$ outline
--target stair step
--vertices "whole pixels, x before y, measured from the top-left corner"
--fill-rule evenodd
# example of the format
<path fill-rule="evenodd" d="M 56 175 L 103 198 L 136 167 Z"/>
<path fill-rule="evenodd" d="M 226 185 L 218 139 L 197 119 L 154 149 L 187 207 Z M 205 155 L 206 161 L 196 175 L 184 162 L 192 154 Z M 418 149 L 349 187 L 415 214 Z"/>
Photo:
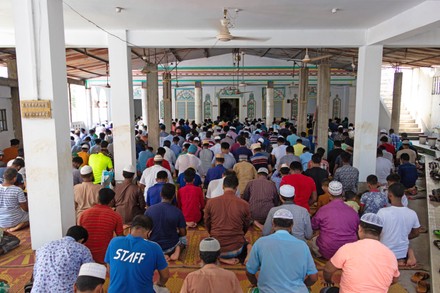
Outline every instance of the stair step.
<path fill-rule="evenodd" d="M 399 132 L 414 133 L 420 133 L 421 131 L 421 129 L 419 128 L 399 128 Z"/>
<path fill-rule="evenodd" d="M 411 128 L 419 128 L 417 123 L 410 123 L 400 122 L 399 124 L 399 128 L 406 128 L 404 129 Z"/>

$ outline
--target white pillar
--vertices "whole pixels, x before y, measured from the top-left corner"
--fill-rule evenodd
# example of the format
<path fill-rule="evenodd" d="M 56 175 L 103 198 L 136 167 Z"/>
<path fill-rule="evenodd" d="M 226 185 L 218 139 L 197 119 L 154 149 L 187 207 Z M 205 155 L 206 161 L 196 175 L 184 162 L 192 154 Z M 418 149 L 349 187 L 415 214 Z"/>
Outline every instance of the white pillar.
<path fill-rule="evenodd" d="M 195 85 L 195 93 L 194 91 L 195 97 L 195 120 L 196 124 L 201 124 L 203 123 L 203 119 L 202 110 L 203 109 L 202 104 L 202 89 L 201 82 L 196 82 Z"/>
<path fill-rule="evenodd" d="M 69 124 L 68 101 L 66 86 L 67 81 L 63 13 L 63 1 L 49 0 L 16 0 L 13 5 L 16 40 L 16 50 L 19 80 L 20 100 L 51 100 L 51 118 L 43 119 L 36 119 L 22 118 L 23 133 L 26 158 L 27 188 L 29 205 L 32 248 L 37 249 L 51 240 L 59 239 L 64 235 L 68 228 L 75 224 L 75 217 L 73 195 L 73 188 L 69 132 Z"/>
<path fill-rule="evenodd" d="M 381 72 L 383 45 L 374 45 L 372 46 L 364 46 L 359 48 L 357 85 L 356 100 L 355 125 L 354 153 L 353 164 L 360 171 L 359 180 L 365 183 L 367 175 L 375 174 L 376 162 L 376 154 L 379 117 L 380 94 Z"/>
<path fill-rule="evenodd" d="M 318 66 L 318 96 L 317 103 L 318 109 L 317 122 L 317 145 L 325 149 L 327 154 L 328 138 L 328 123 L 329 115 L 328 108 L 329 110 L 330 90 L 330 84 L 331 80 L 330 65 L 328 64 L 322 64 Z"/>
<path fill-rule="evenodd" d="M 144 125 L 147 125 L 148 121 L 147 119 L 148 115 L 147 100 L 147 89 L 146 82 L 142 82 L 141 91 L 141 98 L 142 116 L 142 120 Z"/>
<path fill-rule="evenodd" d="M 266 90 L 266 125 L 269 127 L 271 127 L 273 123 L 274 115 L 274 92 L 273 83 L 269 81 Z"/>
<path fill-rule="evenodd" d="M 113 126 L 113 137 L 115 180 L 123 180 L 122 173 L 123 168 L 128 164 L 135 165 L 136 160 L 135 157 L 134 117 L 133 90 L 131 63 L 131 50 L 126 43 L 111 35 L 108 35 L 109 55 L 111 86 L 111 106 Z M 126 31 L 115 31 L 113 33 L 123 39 L 127 39 Z"/>
<path fill-rule="evenodd" d="M 354 85 L 349 87 L 349 106 L 348 113 L 349 123 L 354 123 L 355 119 L 356 103 L 356 85 Z"/>
<path fill-rule="evenodd" d="M 87 124 L 86 126 L 88 129 L 92 127 L 93 123 L 93 103 L 91 91 L 91 88 L 86 87 L 85 90 L 86 101 L 86 105 L 87 121 L 86 119 Z"/>

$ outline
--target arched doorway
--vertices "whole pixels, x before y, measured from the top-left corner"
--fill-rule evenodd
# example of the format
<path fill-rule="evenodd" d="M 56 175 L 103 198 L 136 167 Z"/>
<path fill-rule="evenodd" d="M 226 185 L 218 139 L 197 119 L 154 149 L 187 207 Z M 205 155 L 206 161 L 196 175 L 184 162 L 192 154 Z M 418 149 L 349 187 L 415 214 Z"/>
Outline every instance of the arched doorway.
<path fill-rule="evenodd" d="M 233 120 L 234 118 L 238 118 L 239 114 L 239 99 L 233 99 L 230 98 L 226 99 L 220 99 L 220 119 L 227 121 Z"/>

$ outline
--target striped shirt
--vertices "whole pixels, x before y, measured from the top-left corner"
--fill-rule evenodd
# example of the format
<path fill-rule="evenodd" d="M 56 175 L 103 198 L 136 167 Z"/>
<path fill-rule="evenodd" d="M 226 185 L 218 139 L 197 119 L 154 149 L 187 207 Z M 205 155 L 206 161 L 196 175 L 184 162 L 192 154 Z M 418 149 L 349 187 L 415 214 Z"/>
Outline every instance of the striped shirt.
<path fill-rule="evenodd" d="M 259 168 L 268 168 L 268 159 L 264 154 L 260 153 L 256 153 L 255 155 L 250 158 L 251 163 L 252 163 L 257 171 L 258 171 Z"/>
<path fill-rule="evenodd" d="M 0 227 L 4 228 L 8 228 L 13 227 L 23 222 L 28 222 L 28 213 L 24 211 L 20 208 L 20 203 L 24 203 L 28 201 L 27 200 L 22 189 L 14 185 L 10 186 L 0 186 Z"/>
<path fill-rule="evenodd" d="M 105 254 L 109 243 L 113 237 L 113 233 L 119 235 L 123 235 L 122 217 L 108 206 L 99 204 L 98 204 L 83 212 L 79 220 L 79 224 L 87 230 L 89 234 L 89 238 L 85 244 L 90 250 L 95 261 L 99 263 L 104 263 Z"/>

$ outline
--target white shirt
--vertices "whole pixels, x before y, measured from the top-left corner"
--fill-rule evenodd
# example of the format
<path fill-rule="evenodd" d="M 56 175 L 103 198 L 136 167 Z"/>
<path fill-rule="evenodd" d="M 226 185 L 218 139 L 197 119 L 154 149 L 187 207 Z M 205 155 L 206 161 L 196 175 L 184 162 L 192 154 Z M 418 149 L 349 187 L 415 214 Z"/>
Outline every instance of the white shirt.
<path fill-rule="evenodd" d="M 196 171 L 198 171 L 200 166 L 201 166 L 201 160 L 197 157 L 195 155 L 191 154 L 187 154 L 181 155 L 177 158 L 175 166 L 175 170 L 176 168 L 179 172 L 179 175 L 184 172 L 190 167 L 192 167 L 196 169 Z"/>
<path fill-rule="evenodd" d="M 206 198 L 210 198 L 208 199 L 214 198 L 220 196 L 224 194 L 223 186 L 224 176 L 223 178 L 217 179 L 210 181 L 208 187 L 206 195 Z M 237 188 L 236 195 L 238 197 L 240 197 L 240 193 L 238 189 Z"/>
<path fill-rule="evenodd" d="M 176 156 L 174 152 L 168 147 L 164 146 L 164 148 L 166 151 L 165 156 L 164 154 L 164 159 L 168 161 L 170 163 L 171 171 L 174 171 L 174 167 L 176 160 Z"/>
<path fill-rule="evenodd" d="M 274 147 L 271 153 L 271 154 L 275 156 L 276 160 L 276 168 L 278 168 L 278 163 L 282 157 L 286 155 L 286 150 L 287 146 L 285 145 L 281 145 Z"/>
<path fill-rule="evenodd" d="M 389 152 L 388 152 L 385 150 L 383 150 L 383 157 L 387 159 L 391 162 L 393 162 L 394 161 L 393 156 L 393 154 Z"/>
<path fill-rule="evenodd" d="M 388 175 L 390 175 L 391 170 L 393 167 L 392 163 L 387 159 L 383 157 L 377 157 L 376 160 L 376 170 L 375 174 L 378 178 L 378 182 L 381 184 L 386 184 L 387 182 L 386 178 L 387 178 Z"/>
<path fill-rule="evenodd" d="M 210 148 L 209 148 L 214 154 L 215 155 L 221 153 L 221 145 L 222 144 L 218 143 L 216 144 Z"/>
<path fill-rule="evenodd" d="M 139 182 L 144 185 L 145 185 L 145 195 L 147 191 L 147 190 L 156 183 L 156 177 L 158 172 L 161 171 L 166 171 L 168 176 L 168 182 L 172 183 L 173 179 L 169 170 L 159 165 L 153 165 L 143 171 L 141 178 Z"/>
<path fill-rule="evenodd" d="M 416 212 L 406 207 L 399 207 L 391 206 L 379 210 L 377 214 L 379 216 L 383 219 L 384 223 L 383 229 L 381 234 L 380 241 L 390 249 L 395 255 L 397 259 L 401 259 L 406 258 L 409 245 L 409 241 L 408 236 L 413 228 L 419 228 L 420 224 Z"/>

